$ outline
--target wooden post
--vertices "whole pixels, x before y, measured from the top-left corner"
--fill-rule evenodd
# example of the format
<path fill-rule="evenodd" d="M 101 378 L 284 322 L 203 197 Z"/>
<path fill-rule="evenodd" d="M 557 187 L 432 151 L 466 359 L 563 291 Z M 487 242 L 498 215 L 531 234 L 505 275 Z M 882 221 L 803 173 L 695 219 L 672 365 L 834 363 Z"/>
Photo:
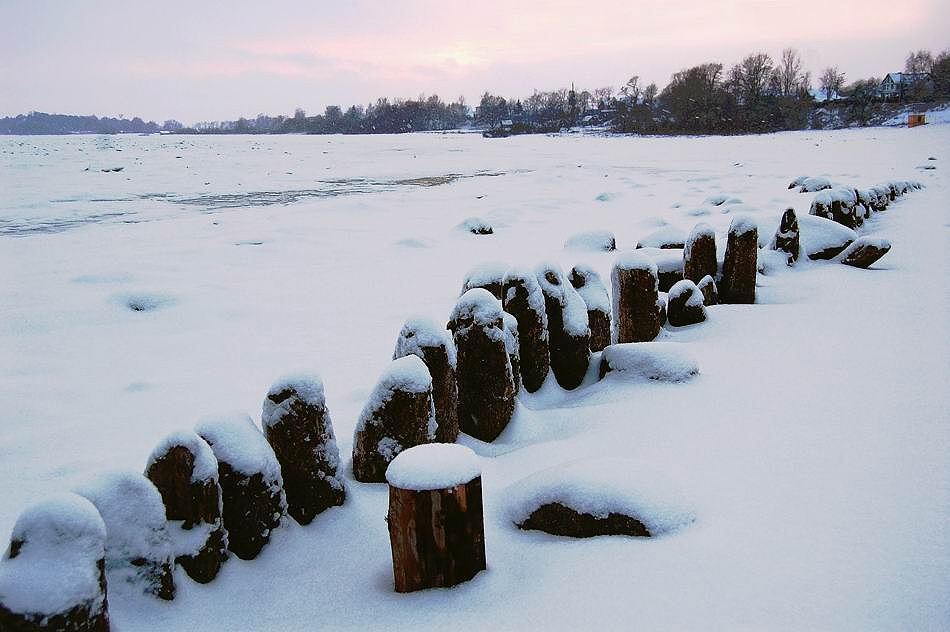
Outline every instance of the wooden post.
<path fill-rule="evenodd" d="M 751 304 L 755 302 L 755 285 L 757 270 L 757 227 L 753 220 L 743 217 L 735 217 L 730 225 L 723 268 L 721 293 L 724 303 L 741 304 Z"/>
<path fill-rule="evenodd" d="M 661 310 L 658 294 L 658 274 L 656 264 L 645 254 L 625 252 L 618 256 L 612 272 L 612 296 L 618 343 L 653 341 L 662 327 Z"/>
<path fill-rule="evenodd" d="M 535 392 L 541 387 L 550 370 L 550 359 L 549 338 L 544 298 L 535 275 L 528 270 L 514 269 L 507 272 L 504 282 L 504 310 L 517 318 L 518 327 L 520 371 L 524 388 L 529 392 Z"/>
<path fill-rule="evenodd" d="M 537 278 L 544 297 L 549 333 L 551 370 L 560 386 L 568 391 L 577 388 L 584 379 L 589 365 L 590 347 L 590 330 L 586 307 L 583 300 L 566 278 L 559 266 L 552 264 L 542 264 L 536 268 Z"/>
<path fill-rule="evenodd" d="M 437 587 L 449 587 L 469 580 L 486 567 L 481 477 L 477 458 L 470 449 L 455 444 L 430 444 L 412 448 L 398 455 L 387 471 L 389 486 L 389 511 L 387 516 L 392 553 L 395 590 L 402 593 Z"/>
<path fill-rule="evenodd" d="M 706 223 L 699 223 L 692 230 L 686 242 L 684 250 L 684 266 L 683 277 L 698 284 L 706 275 L 716 278 L 718 270 L 717 256 L 714 229 Z"/>

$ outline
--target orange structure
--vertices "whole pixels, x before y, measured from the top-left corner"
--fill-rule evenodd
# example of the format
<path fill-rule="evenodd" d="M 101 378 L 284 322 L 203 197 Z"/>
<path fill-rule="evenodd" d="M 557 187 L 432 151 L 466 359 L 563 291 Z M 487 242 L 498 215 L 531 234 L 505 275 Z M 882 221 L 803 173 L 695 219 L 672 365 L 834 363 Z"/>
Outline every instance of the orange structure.
<path fill-rule="evenodd" d="M 925 118 L 925 114 L 908 114 L 908 121 L 907 125 L 910 128 L 926 124 Z"/>

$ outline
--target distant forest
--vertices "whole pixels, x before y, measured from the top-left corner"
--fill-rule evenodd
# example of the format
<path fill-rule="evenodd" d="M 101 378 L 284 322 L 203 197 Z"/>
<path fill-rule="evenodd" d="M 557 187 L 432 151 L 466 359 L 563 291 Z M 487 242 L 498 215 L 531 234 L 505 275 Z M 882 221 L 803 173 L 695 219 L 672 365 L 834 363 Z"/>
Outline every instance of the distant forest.
<path fill-rule="evenodd" d="M 292 116 L 262 114 L 233 121 L 200 122 L 188 127 L 175 120 L 157 122 L 133 119 L 34 113 L 0 119 L 0 134 L 141 133 L 213 134 L 296 133 L 323 134 L 361 134 L 451 130 L 475 126 L 490 135 L 553 132 L 567 128 L 590 127 L 621 133 L 675 134 L 713 133 L 728 134 L 871 124 L 893 110 L 893 104 L 945 101 L 950 99 L 950 50 L 935 55 L 924 50 L 909 53 L 902 73 L 885 73 L 882 78 L 871 77 L 849 82 L 837 67 L 827 67 L 816 80 L 805 70 L 799 53 L 793 49 L 785 49 L 778 61 L 764 53 L 752 53 L 727 69 L 722 63 L 702 64 L 676 72 L 662 90 L 655 84 L 642 85 L 638 76 L 633 76 L 618 89 L 607 87 L 592 90 L 562 89 L 546 92 L 536 91 L 526 98 L 507 98 L 485 92 L 473 110 L 462 97 L 448 104 L 436 95 L 407 99 L 380 99 L 368 105 L 328 106 L 322 114 L 310 115 L 299 107 Z"/>

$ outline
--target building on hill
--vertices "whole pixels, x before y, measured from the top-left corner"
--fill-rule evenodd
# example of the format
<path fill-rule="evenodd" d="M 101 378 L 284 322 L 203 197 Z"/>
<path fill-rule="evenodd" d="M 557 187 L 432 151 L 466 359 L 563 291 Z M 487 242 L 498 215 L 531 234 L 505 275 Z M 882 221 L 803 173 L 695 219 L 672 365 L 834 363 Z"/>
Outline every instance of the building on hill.
<path fill-rule="evenodd" d="M 929 73 L 906 73 L 896 72 L 894 73 L 888 73 L 881 82 L 878 88 L 879 97 L 885 100 L 902 100 L 907 96 L 915 92 L 920 88 L 929 91 L 932 89 L 932 80 Z"/>

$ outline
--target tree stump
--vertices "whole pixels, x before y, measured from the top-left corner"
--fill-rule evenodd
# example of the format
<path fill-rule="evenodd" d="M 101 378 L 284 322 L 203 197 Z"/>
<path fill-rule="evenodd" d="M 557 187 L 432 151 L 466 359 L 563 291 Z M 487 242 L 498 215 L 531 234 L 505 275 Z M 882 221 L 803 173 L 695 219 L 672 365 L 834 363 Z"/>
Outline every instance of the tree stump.
<path fill-rule="evenodd" d="M 458 445 L 432 444 L 413 448 L 402 453 L 391 463 L 387 475 L 389 486 L 389 509 L 387 518 L 392 551 L 395 591 L 402 593 L 437 587 L 450 587 L 469 580 L 486 567 L 481 477 L 478 459 L 470 449 Z"/>
<path fill-rule="evenodd" d="M 770 244 L 770 249 L 783 252 L 787 255 L 787 259 L 788 265 L 793 265 L 799 258 L 801 253 L 799 224 L 793 208 L 787 208 L 783 214 L 780 224 Z"/>
<path fill-rule="evenodd" d="M 542 264 L 536 270 L 538 282 L 544 295 L 550 341 L 551 368 L 559 385 L 564 389 L 571 390 L 578 387 L 584 379 L 589 365 L 590 347 L 590 331 L 586 305 L 580 296 L 567 280 L 558 265 Z"/>
<path fill-rule="evenodd" d="M 422 317 L 415 317 L 406 321 L 399 335 L 393 357 L 394 360 L 412 354 L 421 358 L 429 370 L 433 384 L 433 396 L 437 426 L 436 441 L 443 443 L 454 443 L 457 439 L 459 431 L 458 408 L 458 395 L 456 373 L 457 361 L 454 343 L 446 330 L 436 325 L 432 320 Z"/>
<path fill-rule="evenodd" d="M 755 302 L 755 286 L 757 270 L 757 226 L 753 220 L 743 217 L 735 217 L 730 225 L 723 267 L 721 292 L 723 303 L 742 304 L 751 304 Z"/>
<path fill-rule="evenodd" d="M 59 631 L 78 632 L 108 632 L 110 628 L 105 567 L 106 528 L 96 508 L 86 499 L 74 494 L 59 494 L 26 509 L 15 523 L 8 552 L 0 564 L 0 630 L 7 632 Z"/>
<path fill-rule="evenodd" d="M 206 418 L 199 423 L 195 430 L 210 446 L 218 462 L 218 470 L 223 500 L 223 521 L 228 533 L 228 549 L 243 560 L 254 559 L 269 541 L 271 531 L 279 526 L 281 518 L 288 512 L 280 466 L 272 448 L 247 414 L 237 414 L 232 416 Z"/>
<path fill-rule="evenodd" d="M 867 268 L 885 255 L 891 248 L 891 243 L 885 239 L 874 239 L 866 237 L 861 237 L 848 247 L 842 255 L 841 263 L 847 265 L 860 268 Z"/>
<path fill-rule="evenodd" d="M 403 450 L 432 441 L 437 431 L 431 376 L 424 362 L 416 355 L 409 355 L 393 361 L 382 374 L 359 418 L 354 432 L 353 449 L 353 472 L 356 479 L 362 482 L 384 482 L 386 469 L 391 461 Z"/>
<path fill-rule="evenodd" d="M 516 318 L 518 326 L 520 370 L 523 387 L 529 392 L 535 392 L 541 387 L 550 370 L 550 357 L 548 325 L 544 297 L 535 275 L 531 272 L 518 269 L 514 269 L 507 272 L 504 282 L 504 310 Z"/>
<path fill-rule="evenodd" d="M 590 331 L 590 351 L 595 352 L 600 351 L 611 343 L 611 321 L 610 317 L 611 307 L 609 295 L 599 275 L 592 267 L 585 265 L 576 265 L 571 271 L 569 278 L 571 283 L 586 304 Z"/>
<path fill-rule="evenodd" d="M 618 343 L 651 341 L 658 335 L 661 327 L 661 311 L 658 290 L 658 276 L 656 264 L 647 256 L 635 252 L 619 254 L 612 271 L 612 288 L 614 319 L 616 326 Z"/>
<path fill-rule="evenodd" d="M 480 440 L 492 441 L 504 430 L 513 415 L 516 395 L 514 376 L 506 344 L 506 335 L 501 304 L 485 289 L 471 289 L 461 297 L 454 308 L 448 327 L 454 337 L 458 359 L 457 375 L 459 402 L 459 421 L 461 430 Z"/>
<path fill-rule="evenodd" d="M 105 567 L 114 586 L 116 580 L 134 585 L 144 593 L 166 600 L 172 600 L 176 593 L 173 573 L 175 561 L 172 543 L 166 519 L 166 510 L 160 493 L 146 477 L 137 472 L 116 471 L 105 474 L 79 488 L 76 492 L 93 503 L 105 524 L 107 535 L 105 551 Z"/>
<path fill-rule="evenodd" d="M 461 295 L 471 289 L 478 288 L 486 289 L 488 291 L 500 301 L 503 300 L 503 292 L 504 280 L 507 269 L 507 265 L 496 262 L 488 262 L 476 266 L 467 273 L 463 282 L 460 294 Z"/>
<path fill-rule="evenodd" d="M 706 223 L 699 223 L 693 228 L 686 242 L 683 253 L 684 261 L 684 269 L 683 274 L 684 278 L 697 283 L 704 277 L 708 275 L 714 278 L 718 272 L 717 254 L 714 229 Z"/>
<path fill-rule="evenodd" d="M 699 323 L 706 320 L 706 313 L 704 305 L 704 295 L 692 281 L 684 279 L 672 287 L 669 293 L 667 303 L 667 318 L 670 324 L 679 327 Z"/>
<path fill-rule="evenodd" d="M 169 521 L 181 521 L 181 525 L 171 525 L 169 530 L 175 543 L 176 560 L 191 578 L 200 583 L 207 583 L 214 579 L 227 558 L 228 535 L 224 525 L 221 511 L 222 491 L 219 482 L 218 463 L 209 445 L 194 432 L 174 432 L 155 448 L 149 458 L 145 474 L 159 490 L 166 509 L 166 516 Z"/>
<path fill-rule="evenodd" d="M 262 410 L 262 424 L 265 436 L 279 462 L 286 496 L 288 514 L 301 525 L 309 524 L 317 515 L 330 507 L 342 505 L 345 499 L 344 479 L 339 471 L 340 459 L 329 411 L 326 407 L 323 384 L 319 377 L 311 375 L 299 375 L 281 378 L 271 386 L 264 400 Z"/>
<path fill-rule="evenodd" d="M 505 331 L 505 342 L 506 350 L 509 356 L 509 361 L 512 368 L 512 372 L 514 383 L 514 388 L 516 393 L 521 390 L 520 361 L 518 323 L 516 318 L 511 314 L 507 312 L 503 312 L 503 323 Z"/>
<path fill-rule="evenodd" d="M 718 288 L 713 277 L 708 275 L 707 275 L 697 284 L 697 288 L 703 293 L 705 307 L 719 304 Z"/>

